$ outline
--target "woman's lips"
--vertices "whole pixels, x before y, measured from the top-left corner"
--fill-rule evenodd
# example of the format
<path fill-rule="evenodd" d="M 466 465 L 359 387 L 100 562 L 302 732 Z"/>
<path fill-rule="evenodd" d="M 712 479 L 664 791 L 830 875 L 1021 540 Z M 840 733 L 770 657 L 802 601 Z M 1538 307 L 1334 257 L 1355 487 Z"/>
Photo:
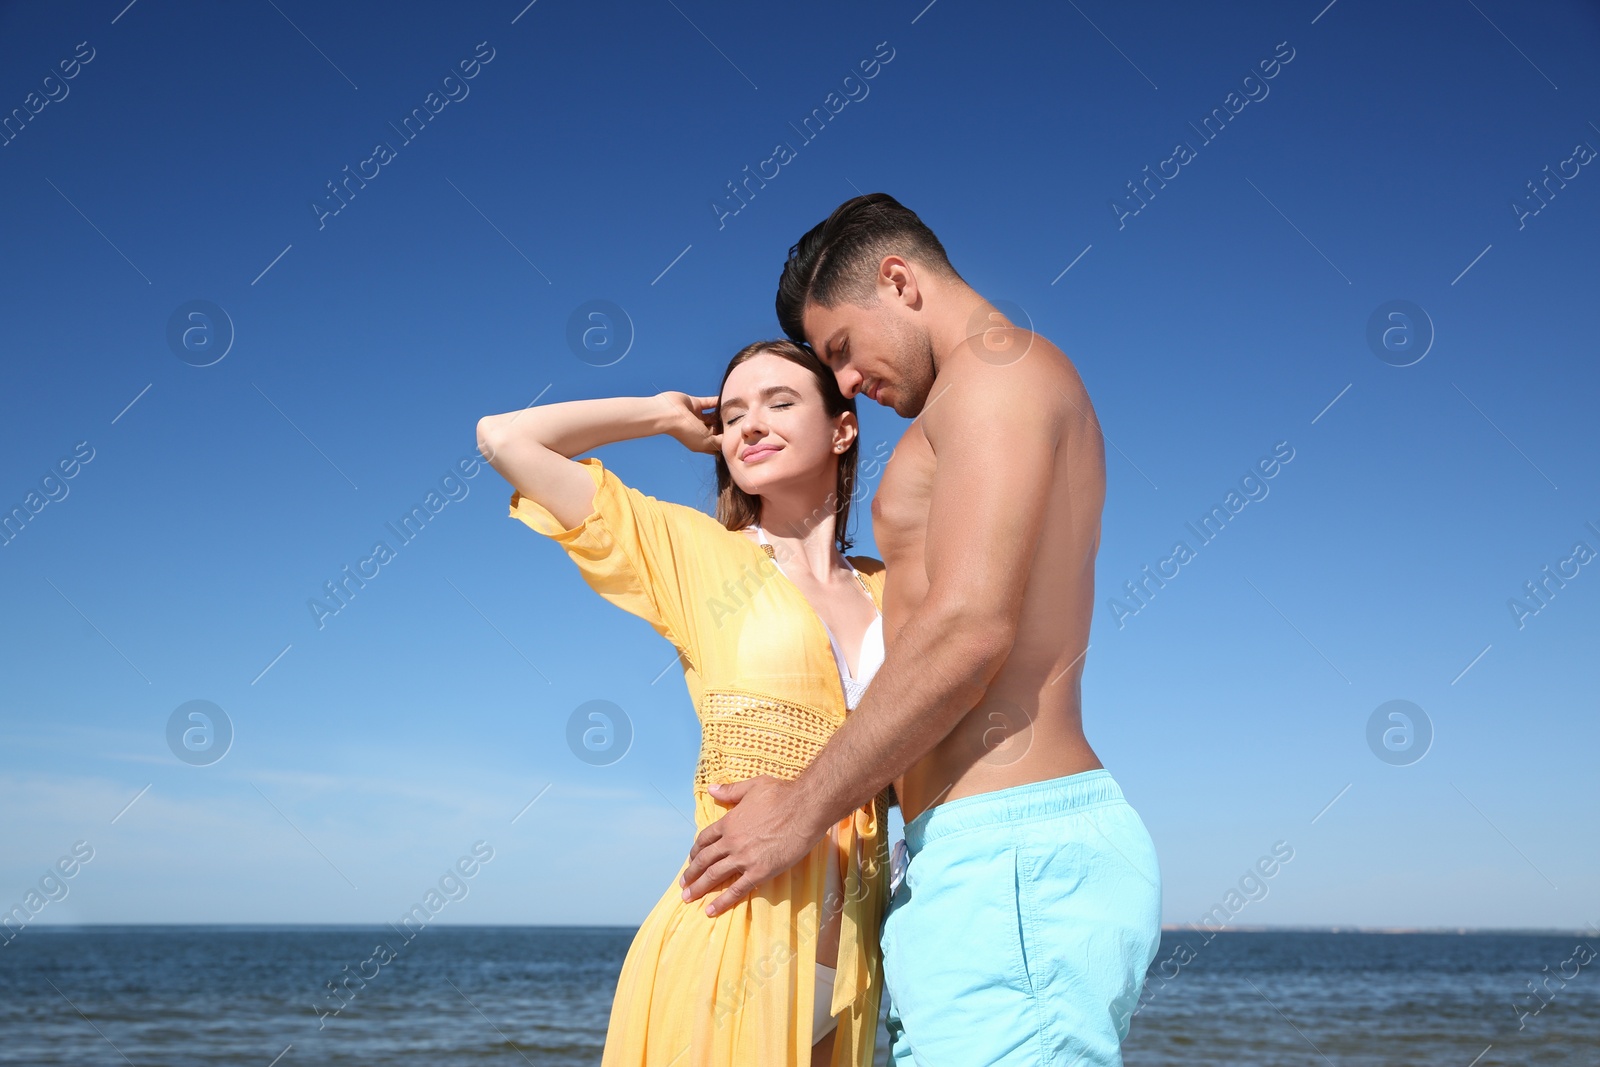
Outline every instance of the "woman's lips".
<path fill-rule="evenodd" d="M 779 446 L 763 444 L 751 447 L 745 451 L 741 457 L 742 461 L 748 463 L 757 461 L 766 456 L 775 453 L 780 450 Z"/>

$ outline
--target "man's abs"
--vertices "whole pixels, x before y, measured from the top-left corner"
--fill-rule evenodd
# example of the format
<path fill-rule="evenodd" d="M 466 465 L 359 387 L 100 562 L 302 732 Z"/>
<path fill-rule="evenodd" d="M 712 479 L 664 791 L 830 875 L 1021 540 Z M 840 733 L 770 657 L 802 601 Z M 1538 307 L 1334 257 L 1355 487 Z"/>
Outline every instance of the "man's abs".
<path fill-rule="evenodd" d="M 1041 535 L 1031 567 L 1014 645 L 982 698 L 933 749 L 894 783 L 904 817 L 909 820 L 935 803 L 1094 769 L 1102 766 L 1082 732 L 1080 684 L 1092 616 L 1094 569 L 1104 495 L 1104 455 L 1098 439 L 1090 445 L 1062 440 Z M 918 609 L 928 591 L 924 549 L 930 495 L 937 465 L 929 443 L 915 424 L 897 446 L 873 503 L 874 534 L 887 568 L 884 615 L 887 634 L 897 633 Z"/>

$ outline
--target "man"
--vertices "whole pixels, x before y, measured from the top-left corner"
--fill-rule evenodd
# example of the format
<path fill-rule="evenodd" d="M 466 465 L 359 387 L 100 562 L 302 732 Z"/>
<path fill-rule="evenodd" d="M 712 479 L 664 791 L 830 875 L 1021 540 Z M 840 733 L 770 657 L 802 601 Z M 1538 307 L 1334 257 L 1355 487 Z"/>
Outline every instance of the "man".
<path fill-rule="evenodd" d="M 884 608 L 888 654 L 862 701 L 810 766 L 793 782 L 763 777 L 713 788 L 732 809 L 697 838 L 684 878 L 686 900 L 723 888 L 707 909 L 717 914 L 799 860 L 833 823 L 893 782 L 906 824 L 908 867 L 884 922 L 882 938 L 894 1062 L 926 1065 L 1121 1064 L 1120 1045 L 1159 941 L 1159 872 L 1150 836 L 1081 731 L 1080 680 L 1087 650 L 1105 483 L 1103 441 L 1086 389 L 1070 361 L 1048 340 L 1014 326 L 954 271 L 938 239 L 914 213 L 883 193 L 848 200 L 791 248 L 776 298 L 782 328 L 827 361 L 847 397 L 862 394 L 914 420 L 891 457 L 872 505 L 875 538 L 887 568 Z"/>

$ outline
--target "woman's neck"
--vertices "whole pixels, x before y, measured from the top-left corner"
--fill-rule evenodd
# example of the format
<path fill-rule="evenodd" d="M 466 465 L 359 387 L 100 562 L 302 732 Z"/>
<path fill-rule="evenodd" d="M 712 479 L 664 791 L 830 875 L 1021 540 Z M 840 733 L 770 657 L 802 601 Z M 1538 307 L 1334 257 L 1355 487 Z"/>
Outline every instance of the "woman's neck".
<path fill-rule="evenodd" d="M 812 576 L 825 576 L 832 570 L 843 565 L 838 556 L 835 537 L 836 525 L 834 502 L 831 498 L 798 506 L 763 497 L 758 524 L 773 547 L 778 560 L 787 567 L 800 560 Z"/>

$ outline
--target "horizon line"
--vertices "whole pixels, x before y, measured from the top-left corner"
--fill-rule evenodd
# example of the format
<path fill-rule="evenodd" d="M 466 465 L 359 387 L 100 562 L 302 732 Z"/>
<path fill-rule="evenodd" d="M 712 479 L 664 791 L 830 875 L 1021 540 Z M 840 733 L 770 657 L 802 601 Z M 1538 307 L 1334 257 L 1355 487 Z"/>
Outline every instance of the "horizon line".
<path fill-rule="evenodd" d="M 1278 933 L 1364 934 L 1371 935 L 1441 934 L 1458 935 L 1491 934 L 1511 934 L 1529 936 L 1566 936 L 1592 934 L 1592 928 L 1562 927 L 1436 926 L 1368 926 L 1356 924 L 1264 924 L 1231 926 L 1214 930 L 1192 924 L 1164 924 L 1160 925 L 1162 933 L 1247 934 Z M 384 922 L 132 922 L 77 923 L 41 921 L 28 924 L 24 929 L 65 933 L 126 929 L 220 930 L 307 931 L 361 930 L 386 927 Z M 476 923 L 443 921 L 429 924 L 429 928 L 474 929 L 518 929 L 564 931 L 590 930 L 637 931 L 640 924 L 596 923 Z M 0 941 L 1 948 L 10 941 Z"/>

